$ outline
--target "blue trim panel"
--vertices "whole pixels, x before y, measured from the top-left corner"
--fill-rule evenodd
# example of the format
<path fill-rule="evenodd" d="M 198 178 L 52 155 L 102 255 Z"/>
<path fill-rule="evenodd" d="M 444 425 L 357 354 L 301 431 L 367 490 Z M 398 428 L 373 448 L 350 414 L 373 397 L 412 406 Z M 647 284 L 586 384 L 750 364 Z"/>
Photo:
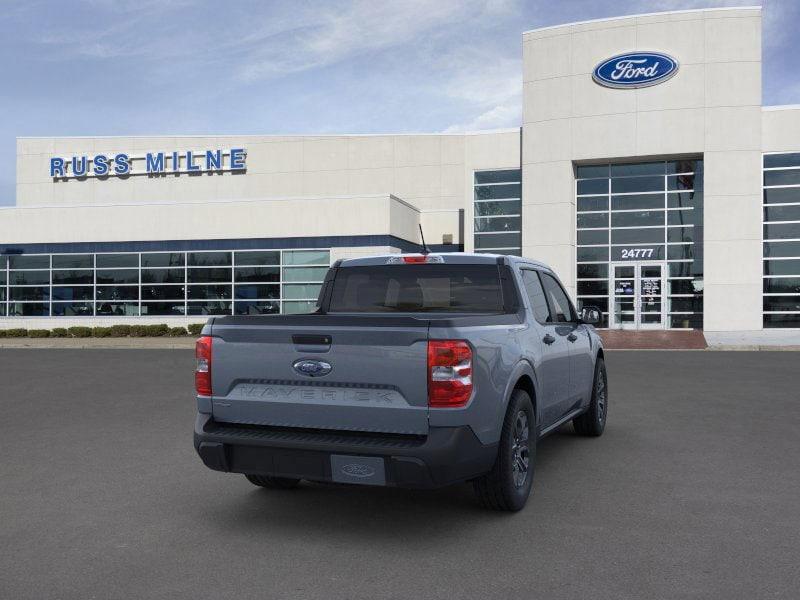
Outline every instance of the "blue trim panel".
<path fill-rule="evenodd" d="M 311 237 L 197 240 L 141 241 L 115 242 L 81 242 L 0 245 L 0 254 L 34 254 L 132 252 L 184 251 L 219 250 L 279 249 L 389 246 L 399 248 L 404 252 L 419 252 L 420 246 L 392 235 L 363 235 L 361 236 L 333 236 Z M 431 250 L 439 252 L 448 251 L 462 251 L 463 245 L 430 245 Z"/>

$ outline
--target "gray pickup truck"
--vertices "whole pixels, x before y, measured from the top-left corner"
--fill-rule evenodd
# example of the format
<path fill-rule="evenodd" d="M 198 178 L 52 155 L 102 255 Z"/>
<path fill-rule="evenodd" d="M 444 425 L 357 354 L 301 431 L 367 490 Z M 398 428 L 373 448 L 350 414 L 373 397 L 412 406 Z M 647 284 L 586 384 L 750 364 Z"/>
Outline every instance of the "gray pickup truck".
<path fill-rule="evenodd" d="M 482 505 L 496 510 L 520 510 L 531 492 L 537 440 L 570 420 L 579 435 L 601 436 L 609 406 L 601 340 L 593 326 L 601 319 L 598 309 L 585 308 L 578 315 L 556 275 L 544 264 L 509 256 L 455 253 L 381 256 L 337 261 L 328 272 L 320 293 L 317 311 L 311 314 L 211 317 L 197 343 L 196 389 L 198 410 L 193 443 L 203 462 L 211 469 L 244 474 L 255 485 L 270 488 L 294 488 L 302 479 L 342 483 L 432 488 L 470 480 Z"/>

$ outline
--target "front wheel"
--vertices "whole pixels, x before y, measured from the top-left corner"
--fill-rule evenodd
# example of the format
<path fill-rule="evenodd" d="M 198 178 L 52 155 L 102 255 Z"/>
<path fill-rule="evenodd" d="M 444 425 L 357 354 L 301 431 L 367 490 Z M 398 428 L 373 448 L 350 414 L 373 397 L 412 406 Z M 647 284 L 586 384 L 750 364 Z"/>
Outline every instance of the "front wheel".
<path fill-rule="evenodd" d="M 592 394 L 589 406 L 586 412 L 573 420 L 573 426 L 575 430 L 579 435 L 596 437 L 602 435 L 606 423 L 608 408 L 608 400 L 607 377 L 603 357 L 598 357 L 596 362 Z"/>
<path fill-rule="evenodd" d="M 476 495 L 483 506 L 492 510 L 517 511 L 524 507 L 530 494 L 533 480 L 537 432 L 535 417 L 531 400 L 528 394 L 522 390 L 515 390 L 512 394 L 504 421 L 496 461 L 490 472 L 472 482 Z"/>

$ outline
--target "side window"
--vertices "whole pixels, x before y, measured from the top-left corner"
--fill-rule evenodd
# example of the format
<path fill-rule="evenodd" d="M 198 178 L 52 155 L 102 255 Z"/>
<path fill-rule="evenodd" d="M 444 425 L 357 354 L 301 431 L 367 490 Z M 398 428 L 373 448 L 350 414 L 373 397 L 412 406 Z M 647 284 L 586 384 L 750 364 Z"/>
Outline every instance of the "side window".
<path fill-rule="evenodd" d="M 540 323 L 546 323 L 550 321 L 550 313 L 544 291 L 538 275 L 535 270 L 525 269 L 521 270 L 523 284 L 527 295 L 529 299 L 535 319 Z"/>
<path fill-rule="evenodd" d="M 553 277 L 546 273 L 541 273 L 543 287 L 550 306 L 551 312 L 554 316 L 550 322 L 572 322 L 576 320 L 573 310 L 566 293 L 561 286 Z"/>

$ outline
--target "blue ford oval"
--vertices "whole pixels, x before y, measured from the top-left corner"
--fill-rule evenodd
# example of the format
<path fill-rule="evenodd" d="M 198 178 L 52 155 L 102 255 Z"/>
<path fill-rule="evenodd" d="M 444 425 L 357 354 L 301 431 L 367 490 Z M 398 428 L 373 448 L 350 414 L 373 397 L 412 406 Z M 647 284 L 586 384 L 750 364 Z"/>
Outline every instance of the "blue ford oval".
<path fill-rule="evenodd" d="M 593 76 L 594 81 L 603 86 L 614 88 L 639 88 L 655 85 L 668 79 L 677 73 L 679 64 L 677 60 L 663 53 L 647 52 L 637 52 L 618 55 L 610 58 L 601 63 L 594 69 Z"/>

